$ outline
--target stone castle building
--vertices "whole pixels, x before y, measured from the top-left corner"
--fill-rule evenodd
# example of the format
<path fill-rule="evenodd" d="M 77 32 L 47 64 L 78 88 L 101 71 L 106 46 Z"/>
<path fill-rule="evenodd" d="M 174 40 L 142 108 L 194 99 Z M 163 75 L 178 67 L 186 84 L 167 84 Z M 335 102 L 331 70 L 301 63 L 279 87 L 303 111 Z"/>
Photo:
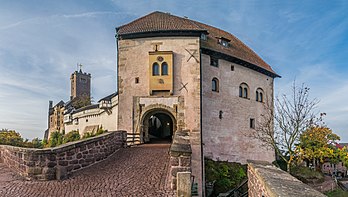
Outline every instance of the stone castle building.
<path fill-rule="evenodd" d="M 100 128 L 113 131 L 117 129 L 117 110 L 118 100 L 117 93 L 111 94 L 99 100 L 97 104 L 91 104 L 91 74 L 85 73 L 81 69 L 71 74 L 70 80 L 71 84 L 71 94 L 69 102 L 60 101 L 54 107 L 52 101 L 49 101 L 48 128 L 45 132 L 44 139 L 49 139 L 50 133 L 57 131 L 66 133 L 75 130 L 79 131 L 80 135 L 82 135 L 87 132 L 94 133 Z"/>
<path fill-rule="evenodd" d="M 45 132 L 44 139 L 49 139 L 50 133 L 57 131 L 61 132 L 65 131 L 64 120 L 64 116 L 67 111 L 71 111 L 74 107 L 73 104 L 78 102 L 79 108 L 90 104 L 90 100 L 91 78 L 91 74 L 82 72 L 81 67 L 83 65 L 80 65 L 80 70 L 75 72 L 71 74 L 70 80 L 71 84 L 71 94 L 70 99 L 67 103 L 62 100 L 53 107 L 53 101 L 49 101 L 48 120 L 48 128 Z"/>
<path fill-rule="evenodd" d="M 117 121 L 116 121 L 118 113 L 118 100 L 117 93 L 113 93 L 99 100 L 97 104 L 88 105 L 79 109 L 75 109 L 69 112 L 66 112 L 64 116 L 64 123 L 65 131 L 68 132 L 75 130 L 79 131 L 80 135 L 82 135 L 87 132 L 91 133 L 95 133 L 100 128 L 107 129 L 105 130 L 113 131 L 117 130 Z"/>
<path fill-rule="evenodd" d="M 76 71 L 73 73 L 72 73 L 70 78 L 71 84 L 71 93 L 70 100 L 73 100 L 77 98 L 81 98 L 90 99 L 91 95 L 91 74 L 89 73 L 83 73 L 81 69 L 80 68 L 80 72 Z"/>
<path fill-rule="evenodd" d="M 190 138 L 192 150 L 192 172 L 198 182 L 202 184 L 204 156 L 215 160 L 224 160 L 245 163 L 247 159 L 274 161 L 274 151 L 263 148 L 259 142 L 246 136 L 254 130 L 263 112 L 265 102 L 269 102 L 273 107 L 273 90 L 274 78 L 279 77 L 266 62 L 236 37 L 229 33 L 217 28 L 186 18 L 177 17 L 168 13 L 154 12 L 117 28 L 116 29 L 117 48 L 118 92 L 119 105 L 118 110 L 118 129 L 125 130 L 131 135 L 138 135 L 141 142 L 148 142 L 155 138 L 170 138 L 172 134 L 178 130 L 190 130 Z"/>
<path fill-rule="evenodd" d="M 105 126 L 109 130 L 126 130 L 129 136 L 133 137 L 132 143 L 146 143 L 159 138 L 170 139 L 177 130 L 189 130 L 192 153 L 192 173 L 199 184 L 199 192 L 204 184 L 204 158 L 244 163 L 249 159 L 258 160 L 275 161 L 274 151 L 265 149 L 260 142 L 248 137 L 248 133 L 254 132 L 264 110 L 264 103 L 273 106 L 273 95 L 274 79 L 280 76 L 252 50 L 232 34 L 217 28 L 186 18 L 178 17 L 164 12 L 154 12 L 116 28 L 118 88 L 118 92 L 100 100 L 96 105 L 89 105 L 77 110 L 69 107 L 69 103 L 58 103 L 56 107 L 50 107 L 50 116 L 54 120 L 59 120 L 59 125 L 64 125 L 65 131 L 78 130 L 82 133 L 92 131 L 99 126 Z M 83 91 L 91 87 L 79 79 L 80 74 L 71 77 L 72 82 L 71 97 L 82 95 L 85 91 L 79 92 L 79 87 L 83 86 Z M 50 123 L 50 131 L 63 129 L 56 123 Z M 60 106 L 65 106 L 63 111 Z M 87 81 L 91 79 L 86 77 Z"/>

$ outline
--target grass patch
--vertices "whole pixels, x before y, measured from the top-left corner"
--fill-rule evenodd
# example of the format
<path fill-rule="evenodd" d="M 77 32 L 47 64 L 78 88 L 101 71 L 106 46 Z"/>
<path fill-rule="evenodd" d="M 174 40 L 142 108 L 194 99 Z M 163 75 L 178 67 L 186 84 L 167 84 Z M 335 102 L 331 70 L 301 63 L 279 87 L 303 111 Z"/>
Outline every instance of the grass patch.
<path fill-rule="evenodd" d="M 336 189 L 332 191 L 327 192 L 323 193 L 329 197 L 346 197 L 348 196 L 348 192 L 344 191 L 339 188 Z"/>
<path fill-rule="evenodd" d="M 321 172 L 314 170 L 311 169 L 307 167 L 303 166 L 296 166 L 291 169 L 291 173 L 292 175 L 300 180 L 305 183 L 322 183 L 324 180 L 324 176 Z"/>

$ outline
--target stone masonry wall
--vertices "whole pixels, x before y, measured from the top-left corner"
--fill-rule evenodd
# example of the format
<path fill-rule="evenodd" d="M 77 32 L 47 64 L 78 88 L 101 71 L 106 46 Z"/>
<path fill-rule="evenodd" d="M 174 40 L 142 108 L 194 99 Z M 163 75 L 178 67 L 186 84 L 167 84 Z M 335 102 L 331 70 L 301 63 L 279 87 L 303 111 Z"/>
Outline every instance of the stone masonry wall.
<path fill-rule="evenodd" d="M 0 145 L 0 161 L 29 180 L 35 179 L 36 180 L 45 180 L 64 179 L 73 172 L 77 170 L 82 169 L 95 163 L 105 159 L 119 149 L 125 146 L 126 142 L 126 131 L 114 131 L 105 133 L 98 136 L 69 143 L 53 148 L 38 149 L 18 147 L 4 145 Z"/>
<path fill-rule="evenodd" d="M 171 176 L 169 181 L 172 189 L 175 190 L 177 185 L 177 173 L 180 172 L 191 172 L 191 158 L 192 152 L 191 148 L 189 135 L 190 131 L 184 130 L 186 131 L 177 131 L 174 136 L 172 146 L 171 144 L 170 153 L 170 176 Z"/>
<path fill-rule="evenodd" d="M 325 195 L 315 190 L 309 186 L 303 183 L 286 172 L 282 170 L 267 162 L 263 161 L 248 161 L 248 189 L 249 187 L 248 196 L 251 197 L 271 197 L 275 196 L 288 197 L 295 197 L 299 196 L 314 197 L 324 197 Z"/>
<path fill-rule="evenodd" d="M 256 90 L 261 87 L 264 92 L 264 100 L 273 103 L 273 78 L 253 70 L 237 64 L 220 59 L 218 61 L 219 67 L 210 66 L 210 56 L 202 53 L 202 89 L 203 93 L 202 100 L 202 131 L 204 155 L 206 157 L 215 160 L 235 162 L 246 164 L 247 160 L 263 160 L 271 162 L 275 160 L 275 155 L 273 150 L 266 149 L 259 140 L 248 137 L 256 129 L 250 128 L 250 119 L 254 119 L 255 125 L 262 120 L 261 114 L 265 114 L 265 108 L 264 103 L 256 101 Z M 241 83 L 246 83 L 249 87 L 248 99 L 239 97 L 239 87 Z M 212 80 L 215 76 L 219 81 L 219 92 L 212 91 Z"/>

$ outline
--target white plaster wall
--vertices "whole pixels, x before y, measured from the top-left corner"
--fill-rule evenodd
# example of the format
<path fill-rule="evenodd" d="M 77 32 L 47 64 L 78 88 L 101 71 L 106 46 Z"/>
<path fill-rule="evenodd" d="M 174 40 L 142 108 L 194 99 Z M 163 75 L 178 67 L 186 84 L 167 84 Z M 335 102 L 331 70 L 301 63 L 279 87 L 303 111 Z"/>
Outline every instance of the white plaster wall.
<path fill-rule="evenodd" d="M 264 108 L 262 103 L 256 101 L 256 89 L 261 87 L 264 91 L 264 99 L 273 99 L 273 78 L 270 77 L 248 68 L 219 59 L 219 67 L 210 66 L 210 57 L 202 53 L 203 73 L 203 86 L 202 127 L 204 150 L 204 155 L 215 160 L 227 160 L 233 162 L 237 162 L 246 163 L 247 159 L 260 160 L 265 160 L 271 162 L 275 160 L 274 151 L 264 149 L 259 141 L 247 137 L 248 133 L 253 131 L 250 127 L 250 118 L 254 118 L 257 121 L 259 121 Z M 249 99 L 239 98 L 239 85 L 244 82 L 248 84 L 249 88 Z M 212 81 L 213 77 L 218 78 L 220 87 L 219 92 L 212 92 Z M 222 119 L 219 119 L 219 111 L 223 111 Z M 234 71 L 231 71 L 231 65 L 234 65 Z"/>
<path fill-rule="evenodd" d="M 140 98 L 140 102 L 139 103 L 144 105 L 147 106 L 160 103 L 169 107 L 173 107 L 173 105 L 178 104 L 178 98 L 176 97 L 171 97 L 169 98 Z"/>
<path fill-rule="evenodd" d="M 80 135 L 83 135 L 86 126 L 98 125 L 104 127 L 102 128 L 109 131 L 113 131 L 117 130 L 118 105 L 118 98 L 117 96 L 112 99 L 112 104 L 111 113 L 109 114 L 103 109 L 99 109 L 99 108 L 82 111 L 75 114 L 73 114 L 73 119 L 79 119 L 77 126 L 73 123 L 65 124 L 65 129 L 66 133 L 71 131 L 74 130 L 79 130 Z"/>

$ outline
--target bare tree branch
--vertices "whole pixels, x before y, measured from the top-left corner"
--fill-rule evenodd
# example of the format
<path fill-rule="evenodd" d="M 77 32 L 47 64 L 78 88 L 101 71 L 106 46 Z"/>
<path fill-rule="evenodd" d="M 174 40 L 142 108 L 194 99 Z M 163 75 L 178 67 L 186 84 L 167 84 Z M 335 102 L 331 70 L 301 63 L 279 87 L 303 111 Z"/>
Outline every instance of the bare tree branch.
<path fill-rule="evenodd" d="M 255 131 L 248 136 L 259 140 L 266 147 L 274 149 L 278 155 L 287 163 L 288 171 L 289 172 L 293 160 L 296 155 L 295 150 L 296 145 L 299 142 L 300 136 L 309 126 L 314 124 L 315 120 L 315 115 L 314 111 L 318 103 L 318 99 L 310 100 L 309 97 L 309 88 L 303 84 L 300 86 L 296 86 L 295 80 L 291 90 L 291 96 L 288 96 L 284 94 L 276 97 L 274 105 L 268 98 L 264 104 L 264 112 L 261 116 L 261 119 Z"/>

